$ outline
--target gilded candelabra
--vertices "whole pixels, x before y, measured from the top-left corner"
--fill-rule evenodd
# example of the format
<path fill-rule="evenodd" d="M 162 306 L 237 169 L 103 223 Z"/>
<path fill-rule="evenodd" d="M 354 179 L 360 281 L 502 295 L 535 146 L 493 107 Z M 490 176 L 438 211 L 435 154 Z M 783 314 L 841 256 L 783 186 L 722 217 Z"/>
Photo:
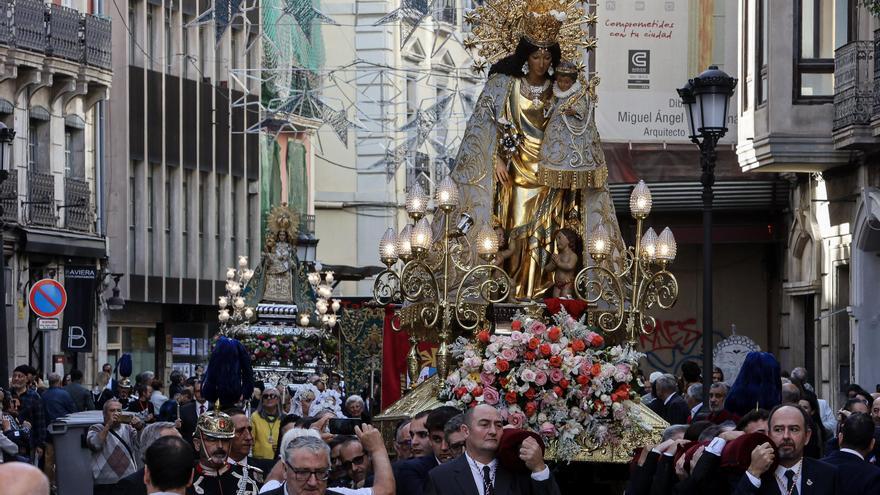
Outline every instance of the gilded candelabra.
<path fill-rule="evenodd" d="M 332 299 L 333 291 L 333 284 L 335 277 L 333 271 L 327 271 L 322 276 L 320 264 L 318 264 L 313 271 L 309 273 L 307 277 L 309 282 L 316 294 L 315 311 L 315 315 L 322 326 L 325 330 L 327 335 L 335 328 L 339 321 L 340 317 L 339 312 L 341 308 L 341 304 L 339 299 Z M 299 314 L 299 323 L 301 327 L 307 327 L 311 325 L 312 320 L 310 315 L 306 312 Z"/>
<path fill-rule="evenodd" d="M 463 330 L 474 330 L 483 320 L 482 306 L 507 300 L 513 283 L 505 271 L 493 263 L 498 247 L 498 239 L 490 224 L 483 225 L 476 236 L 476 252 L 482 262 L 472 260 L 472 249 L 467 234 L 473 225 L 473 218 L 467 213 L 462 213 L 455 225 L 451 225 L 450 219 L 458 204 L 458 190 L 454 181 L 448 176 L 438 185 L 435 198 L 436 206 L 442 213 L 442 230 L 435 243 L 431 224 L 425 216 L 428 208 L 428 197 L 417 183 L 412 187 L 406 198 L 406 210 L 413 223 L 406 225 L 397 236 L 393 228 L 388 229 L 379 244 L 380 257 L 386 268 L 375 280 L 373 289 L 374 299 L 381 304 L 404 304 L 392 324 L 395 331 L 416 327 L 437 331 L 439 346 L 436 356 L 438 375 L 446 378 L 450 363 L 449 344 L 454 322 Z M 419 375 L 418 358 L 418 340 L 414 331 L 409 331 L 410 348 L 407 358 L 410 385 L 414 386 Z M 402 266 L 396 270 L 398 260 L 402 261 Z"/>
<path fill-rule="evenodd" d="M 238 268 L 228 267 L 226 274 L 226 282 L 225 286 L 227 294 L 218 298 L 220 333 L 225 336 L 233 337 L 249 324 L 255 315 L 254 309 L 246 304 L 243 294 L 244 289 L 254 275 L 254 271 L 248 267 L 248 257 L 239 255 L 238 262 Z"/>
<path fill-rule="evenodd" d="M 677 279 L 667 268 L 676 256 L 677 247 L 673 234 L 668 227 L 658 236 L 652 227 L 643 234 L 643 222 L 651 212 L 652 200 L 650 191 L 643 181 L 639 181 L 630 198 L 631 213 L 636 220 L 635 246 L 631 246 L 622 253 L 618 269 L 612 263 L 604 263 L 611 254 L 612 247 L 608 233 L 601 225 L 593 232 L 588 243 L 588 251 L 595 263 L 579 272 L 575 280 L 575 292 L 580 299 L 596 307 L 595 323 L 605 332 L 612 333 L 624 328 L 632 345 L 640 335 L 652 334 L 656 327 L 656 319 L 646 313 L 653 308 L 669 309 L 675 304 L 679 292 Z"/>

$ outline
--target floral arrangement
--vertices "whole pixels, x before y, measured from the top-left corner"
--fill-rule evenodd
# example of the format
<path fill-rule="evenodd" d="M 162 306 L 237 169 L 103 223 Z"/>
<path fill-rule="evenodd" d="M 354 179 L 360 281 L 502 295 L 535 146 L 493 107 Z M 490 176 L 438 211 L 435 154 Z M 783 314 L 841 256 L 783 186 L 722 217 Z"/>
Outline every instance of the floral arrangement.
<path fill-rule="evenodd" d="M 556 442 L 558 460 L 572 461 L 583 447 L 620 443 L 625 430 L 648 429 L 636 407 L 634 390 L 638 361 L 644 355 L 627 346 L 605 347 L 603 337 L 585 324 L 583 317 L 576 321 L 563 309 L 553 317 L 555 324 L 548 327 L 539 320 L 518 314 L 512 323 L 512 332 L 508 335 L 491 335 L 488 330 L 479 331 L 475 342 L 460 337 L 452 347 L 452 355 L 461 362 L 459 369 L 451 372 L 441 393 L 441 400 L 462 409 L 486 403 L 498 408 L 508 424 L 538 432 L 546 441 Z"/>
<path fill-rule="evenodd" d="M 265 332 L 249 332 L 237 337 L 249 352 L 253 366 L 263 366 L 267 365 L 295 367 L 314 362 L 334 353 L 335 345 L 335 340 L 324 336 L 319 332 L 313 332 L 281 333 L 269 331 Z"/>

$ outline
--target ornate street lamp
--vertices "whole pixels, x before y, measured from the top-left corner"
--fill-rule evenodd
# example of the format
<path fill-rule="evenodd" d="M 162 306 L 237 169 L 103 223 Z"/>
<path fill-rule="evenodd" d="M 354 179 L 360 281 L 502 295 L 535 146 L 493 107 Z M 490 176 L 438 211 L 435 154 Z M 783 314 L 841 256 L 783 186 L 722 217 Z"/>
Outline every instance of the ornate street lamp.
<path fill-rule="evenodd" d="M 7 335 L 6 300 L 5 259 L 3 244 L 3 232 L 5 225 L 2 219 L 3 215 L 2 205 L 0 205 L 0 307 L 2 311 L 0 315 L 0 384 L 8 383 L 7 369 L 9 369 L 8 362 Z M 16 132 L 0 122 L 0 184 L 8 179 L 11 168 L 12 145 Z"/>
<path fill-rule="evenodd" d="M 712 381 L 713 360 L 712 351 L 713 319 L 712 284 L 712 213 L 714 174 L 714 169 L 717 159 L 716 146 L 718 142 L 727 132 L 727 120 L 730 100 L 738 81 L 713 65 L 709 69 L 690 81 L 678 91 L 686 110 L 691 141 L 699 147 L 702 173 L 703 229 L 703 338 L 703 403 L 708 405 L 708 396 Z"/>

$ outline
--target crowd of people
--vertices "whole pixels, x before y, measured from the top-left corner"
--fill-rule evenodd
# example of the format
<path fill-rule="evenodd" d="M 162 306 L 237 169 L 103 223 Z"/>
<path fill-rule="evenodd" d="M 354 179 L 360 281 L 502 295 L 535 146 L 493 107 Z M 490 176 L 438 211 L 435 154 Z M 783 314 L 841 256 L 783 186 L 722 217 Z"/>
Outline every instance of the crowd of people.
<path fill-rule="evenodd" d="M 82 385 L 82 374 L 74 370 L 68 379 L 49 373 L 44 387 L 29 366 L 16 367 L 9 390 L 4 392 L 0 450 L 6 463 L 0 466 L 0 487 L 29 487 L 8 493 L 48 493 L 52 482 L 54 456 L 47 424 L 68 413 L 100 407 L 103 421 L 90 427 L 83 441 L 90 451 L 94 494 L 175 494 L 293 495 L 302 493 L 380 495 L 403 494 L 559 494 L 564 467 L 544 463 L 544 444 L 539 435 L 509 427 L 496 408 L 482 405 L 463 411 L 445 405 L 400 421 L 394 430 L 393 451 L 388 453 L 382 434 L 371 425 L 371 404 L 357 395 L 343 396 L 337 382 L 329 387 L 327 377 L 315 376 L 306 384 L 282 388 L 260 385 L 251 399 L 223 408 L 202 398 L 199 377 L 173 377 L 168 392 L 152 373 L 142 373 L 134 379 L 110 380 L 97 396 Z M 846 402 L 834 413 L 829 402 L 817 397 L 803 367 L 784 374 L 771 354 L 753 352 L 730 387 L 716 368 L 706 404 L 697 363 L 685 363 L 679 376 L 656 372 L 646 382 L 642 402 L 670 424 L 657 445 L 646 445 L 634 452 L 625 492 L 631 495 L 699 494 L 799 494 L 880 493 L 880 394 L 871 394 L 855 384 L 848 387 Z"/>
<path fill-rule="evenodd" d="M 648 407 L 669 423 L 658 444 L 644 446 L 635 453 L 626 490 L 627 495 L 703 494 L 819 494 L 880 493 L 880 393 L 871 394 L 855 383 L 846 388 L 847 399 L 835 413 L 828 401 L 818 397 L 815 388 L 807 381 L 808 371 L 801 367 L 782 373 L 776 359 L 769 353 L 750 353 L 735 381 L 728 387 L 720 370 L 714 369 L 708 404 L 704 404 L 701 370 L 695 362 L 684 363 L 680 377 L 656 372 L 650 376 L 650 391 L 642 398 Z"/>

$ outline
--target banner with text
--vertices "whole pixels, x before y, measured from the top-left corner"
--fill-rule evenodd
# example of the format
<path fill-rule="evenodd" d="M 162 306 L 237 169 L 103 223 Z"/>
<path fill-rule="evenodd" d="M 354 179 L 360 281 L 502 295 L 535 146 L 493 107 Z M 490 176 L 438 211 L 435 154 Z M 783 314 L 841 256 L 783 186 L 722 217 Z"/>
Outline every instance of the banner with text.
<path fill-rule="evenodd" d="M 62 338 L 62 351 L 82 353 L 93 352 L 93 346 L 92 331 L 94 324 L 97 276 L 97 270 L 95 266 L 66 266 L 65 271 L 64 286 L 68 296 L 68 302 L 64 312 Z"/>
<path fill-rule="evenodd" d="M 597 27 L 598 46 L 596 57 L 598 76 L 602 79 L 598 89 L 597 123 L 603 142 L 689 142 L 686 117 L 676 89 L 685 85 L 687 81 L 714 64 L 733 77 L 737 77 L 737 2 L 714 0 L 605 0 L 597 3 L 599 21 Z M 724 141 L 731 142 L 736 138 L 736 98 L 734 94 L 728 119 L 728 132 Z"/>

